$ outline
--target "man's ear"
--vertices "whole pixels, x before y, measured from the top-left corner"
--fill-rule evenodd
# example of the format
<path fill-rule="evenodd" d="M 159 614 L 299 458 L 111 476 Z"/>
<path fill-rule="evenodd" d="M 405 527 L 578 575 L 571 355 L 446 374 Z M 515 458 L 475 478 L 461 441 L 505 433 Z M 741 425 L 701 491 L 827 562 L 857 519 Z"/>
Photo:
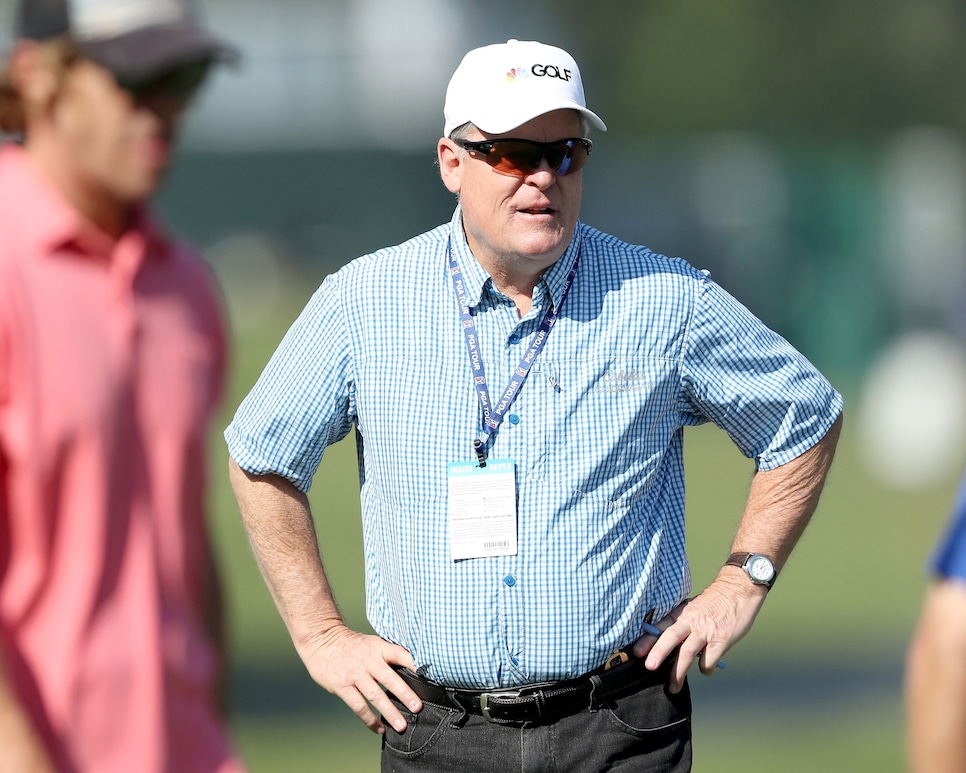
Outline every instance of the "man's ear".
<path fill-rule="evenodd" d="M 49 47 L 32 40 L 18 40 L 9 59 L 9 72 L 12 85 L 19 95 L 28 114 L 46 109 L 54 100 L 60 87 L 59 64 L 55 61 L 56 55 Z"/>
<path fill-rule="evenodd" d="M 462 148 L 452 140 L 444 137 L 439 140 L 437 149 L 440 174 L 443 184 L 451 193 L 458 194 L 461 188 L 462 163 L 465 155 Z"/>

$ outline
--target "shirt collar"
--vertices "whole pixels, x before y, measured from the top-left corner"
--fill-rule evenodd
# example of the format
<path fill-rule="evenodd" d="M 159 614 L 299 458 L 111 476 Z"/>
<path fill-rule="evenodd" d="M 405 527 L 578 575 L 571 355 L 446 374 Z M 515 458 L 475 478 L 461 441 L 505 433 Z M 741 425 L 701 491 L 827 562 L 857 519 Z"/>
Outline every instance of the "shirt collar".
<path fill-rule="evenodd" d="M 563 292 L 566 281 L 574 264 L 580 253 L 582 226 L 578 221 L 570 243 L 560 259 L 549 268 L 542 276 L 542 280 L 546 285 L 555 310 L 559 310 L 563 297 Z"/>
<path fill-rule="evenodd" d="M 467 304 L 471 308 L 478 306 L 481 300 L 485 285 L 491 279 L 476 259 L 469 247 L 465 234 L 462 221 L 462 208 L 458 203 L 450 223 L 450 233 L 449 244 L 463 277 L 466 293 Z"/>
<path fill-rule="evenodd" d="M 0 188 L 0 212 L 4 213 L 5 227 L 13 229 L 34 254 L 47 255 L 69 246 L 88 256 L 109 259 L 119 244 L 136 234 L 143 243 L 147 257 L 159 258 L 168 254 L 168 242 L 155 221 L 143 207 L 138 207 L 133 216 L 131 228 L 116 242 L 78 213 L 34 166 L 20 145 L 7 143 L 0 147 L 0 178 L 5 182 Z"/>
<path fill-rule="evenodd" d="M 473 255 L 468 245 L 463 227 L 461 207 L 458 203 L 450 224 L 450 244 L 464 278 L 469 308 L 479 306 L 486 284 L 492 280 Z M 546 286 L 555 309 L 559 309 L 562 298 L 564 285 L 580 249 L 582 225 L 578 222 L 574 235 L 564 254 L 542 275 L 541 280 Z"/>

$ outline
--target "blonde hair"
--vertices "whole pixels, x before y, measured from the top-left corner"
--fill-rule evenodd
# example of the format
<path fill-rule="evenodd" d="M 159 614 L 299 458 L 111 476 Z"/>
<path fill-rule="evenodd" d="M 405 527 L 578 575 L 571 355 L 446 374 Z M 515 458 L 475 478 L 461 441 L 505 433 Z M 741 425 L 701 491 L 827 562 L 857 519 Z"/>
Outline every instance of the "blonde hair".
<path fill-rule="evenodd" d="M 14 83 L 8 59 L 7 63 L 0 68 L 0 131 L 12 134 L 23 134 L 26 129 L 26 112 L 23 100 Z M 76 57 L 75 49 L 69 38 L 63 36 L 39 43 L 44 54 L 53 68 L 58 79 L 58 86 L 62 85 L 69 65 Z"/>

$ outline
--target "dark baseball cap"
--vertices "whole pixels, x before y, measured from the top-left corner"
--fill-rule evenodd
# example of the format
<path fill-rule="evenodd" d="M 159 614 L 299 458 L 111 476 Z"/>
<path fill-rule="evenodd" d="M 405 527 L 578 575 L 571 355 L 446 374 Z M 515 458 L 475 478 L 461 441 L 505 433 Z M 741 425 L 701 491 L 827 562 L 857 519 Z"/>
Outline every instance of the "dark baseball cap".
<path fill-rule="evenodd" d="M 182 65 L 200 61 L 236 61 L 238 52 L 214 36 L 201 22 L 200 10 L 192 0 L 20 0 L 16 28 L 18 38 L 43 40 L 68 35 L 81 54 L 105 67 L 122 80 L 134 82 L 146 80 Z"/>

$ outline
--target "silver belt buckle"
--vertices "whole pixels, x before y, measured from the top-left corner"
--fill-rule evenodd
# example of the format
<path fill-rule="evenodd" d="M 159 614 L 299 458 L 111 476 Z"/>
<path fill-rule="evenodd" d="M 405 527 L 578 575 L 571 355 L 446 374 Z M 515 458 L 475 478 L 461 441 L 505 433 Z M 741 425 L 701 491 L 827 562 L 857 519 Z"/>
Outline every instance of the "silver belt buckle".
<path fill-rule="evenodd" d="M 495 723 L 501 723 L 505 721 L 491 717 L 489 710 L 489 699 L 492 697 L 504 697 L 515 698 L 521 695 L 521 690 L 513 691 L 502 691 L 494 693 L 482 693 L 479 698 L 481 713 L 487 721 Z"/>

